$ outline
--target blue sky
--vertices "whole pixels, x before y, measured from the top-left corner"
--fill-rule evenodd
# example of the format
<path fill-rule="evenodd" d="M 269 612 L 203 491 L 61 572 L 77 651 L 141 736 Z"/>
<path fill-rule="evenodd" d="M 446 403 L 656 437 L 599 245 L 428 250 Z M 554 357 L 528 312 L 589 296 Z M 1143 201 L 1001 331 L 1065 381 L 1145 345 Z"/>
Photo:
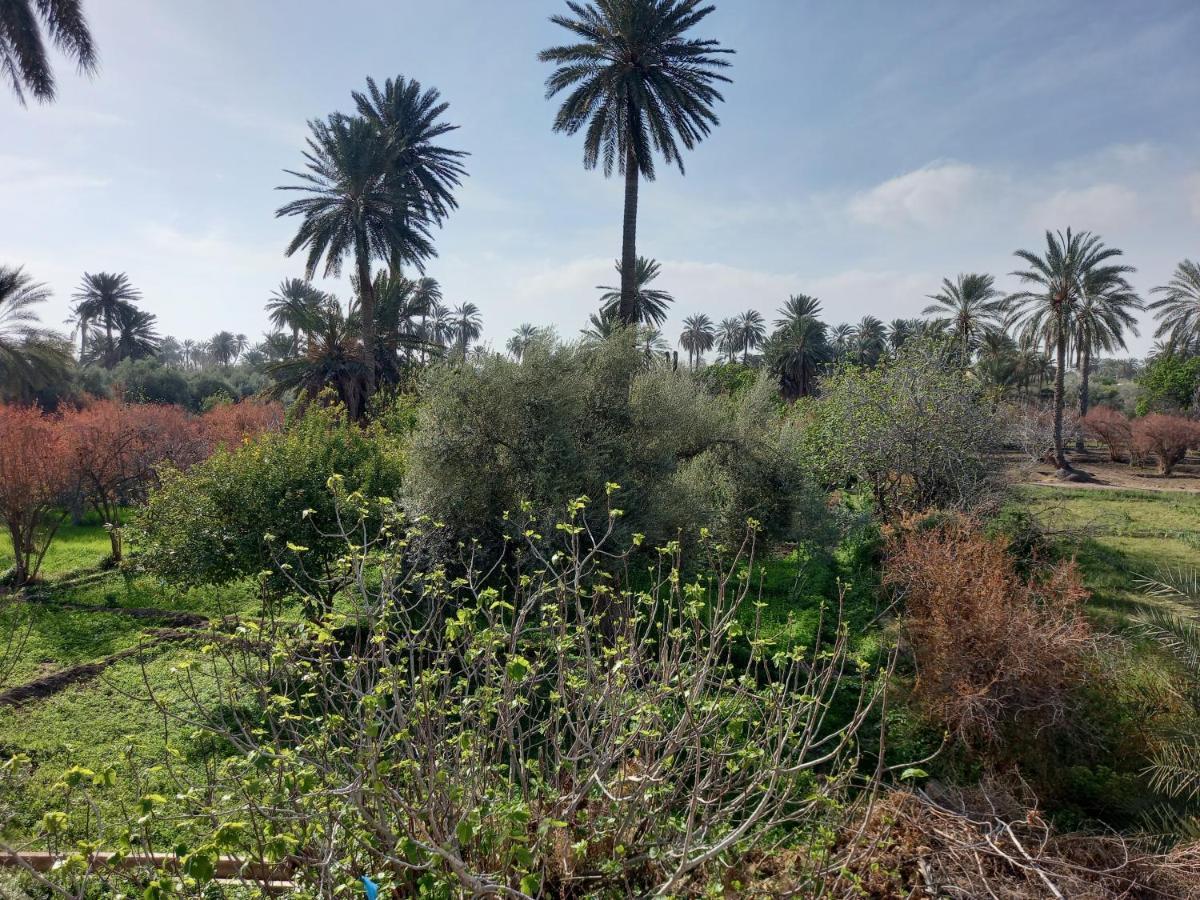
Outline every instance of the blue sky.
<path fill-rule="evenodd" d="M 1044 228 L 1090 228 L 1126 252 L 1140 290 L 1166 281 L 1177 261 L 1200 256 L 1200 9 L 1194 0 L 969 3 L 719 0 L 702 31 L 737 50 L 719 130 L 687 158 L 686 178 L 661 167 L 658 181 L 643 186 L 638 251 L 663 261 L 662 285 L 676 295 L 671 337 L 683 315 L 702 310 L 717 319 L 753 306 L 769 314 L 794 291 L 818 295 L 832 322 L 916 315 L 945 274 L 991 271 L 1008 287 L 1014 248 L 1039 246 Z M 310 0 L 91 0 L 85 4 L 103 59 L 96 79 L 79 78 L 62 62 L 58 104 L 21 108 L 7 91 L 0 98 L 0 263 L 22 264 L 56 293 L 44 320 L 59 325 L 83 270 L 127 271 L 167 334 L 203 338 L 222 328 L 257 336 L 267 327 L 262 303 L 282 278 L 301 273 L 301 262 L 282 255 L 294 223 L 274 218 L 286 169 L 299 167 L 307 119 L 344 108 L 366 78 L 403 74 L 440 89 L 459 128 L 450 143 L 471 152 L 459 210 L 436 237 L 440 255 L 428 265 L 451 303 L 473 300 L 484 311 L 485 337 L 499 345 L 519 322 L 550 323 L 572 336 L 596 306 L 595 284 L 611 283 L 620 238 L 621 184 L 583 169 L 580 140 L 553 134 L 537 50 L 562 39 L 547 17 L 563 8 L 559 0 L 348 0 L 340 5 Z M 1134 351 L 1150 346 L 1146 327 Z"/>

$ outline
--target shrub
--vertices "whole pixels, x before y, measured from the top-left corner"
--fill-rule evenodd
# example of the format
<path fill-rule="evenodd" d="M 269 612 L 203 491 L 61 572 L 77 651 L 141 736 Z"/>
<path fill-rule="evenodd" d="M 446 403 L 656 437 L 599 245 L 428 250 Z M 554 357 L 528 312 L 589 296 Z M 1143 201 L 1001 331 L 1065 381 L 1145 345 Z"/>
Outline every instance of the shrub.
<path fill-rule="evenodd" d="M 446 367 L 432 373 L 412 441 L 405 495 L 410 513 L 444 520 L 457 539 L 480 537 L 494 552 L 501 536 L 496 524 L 527 501 L 550 516 L 538 530 L 548 534 L 571 500 L 582 495 L 601 497 L 608 482 L 620 484 L 624 515 L 618 525 L 620 535 L 644 534 L 650 543 L 697 534 L 704 526 L 736 541 L 749 516 L 759 520 L 770 536 L 802 533 L 802 527 L 819 515 L 819 509 L 802 501 L 808 496 L 793 430 L 776 411 L 773 386 L 764 377 L 740 397 L 710 397 L 689 373 L 662 369 L 641 370 L 641 356 L 631 342 L 617 338 L 596 347 L 534 347 L 518 362 L 497 356 L 474 367 Z"/>
<path fill-rule="evenodd" d="M 884 583 L 894 589 L 902 604 L 901 626 L 916 666 L 915 702 L 929 715 L 969 746 L 997 748 L 1020 729 L 1027 733 L 1065 724 L 1074 701 L 1074 692 L 1087 676 L 1086 656 L 1093 642 L 1080 605 L 1086 594 L 1074 563 L 1062 563 L 1037 576 L 1021 577 L 1003 541 L 985 537 L 972 522 L 954 519 L 901 529 L 889 544 L 884 567 Z"/>
<path fill-rule="evenodd" d="M 334 478 L 345 493 L 359 492 L 368 497 L 396 497 L 402 482 L 402 457 L 393 439 L 377 431 L 365 431 L 347 422 L 339 410 L 314 407 L 284 432 L 264 432 L 253 440 L 222 450 L 185 472 L 169 471 L 164 475 L 162 489 L 153 492 L 137 520 L 141 538 L 141 562 L 148 571 L 173 582 L 188 585 L 225 583 L 268 571 L 264 586 L 277 597 L 293 590 L 308 591 L 313 601 L 306 612 L 319 616 L 337 590 L 336 559 L 345 546 L 337 532 L 337 514 L 328 484 Z"/>
<path fill-rule="evenodd" d="M 206 411 L 200 418 L 200 433 L 207 455 L 220 448 L 235 449 L 247 440 L 265 432 L 279 430 L 283 423 L 283 409 L 280 404 L 250 400 L 244 400 L 238 403 L 221 403 Z"/>
<path fill-rule="evenodd" d="M 753 581 L 740 563 L 753 558 L 752 541 L 723 566 L 714 549 L 712 578 L 686 579 L 677 548 L 665 548 L 643 592 L 619 591 L 595 562 L 605 557 L 627 562 L 631 548 L 585 530 L 586 504 L 579 501 L 546 547 L 523 537 L 534 521 L 509 520 L 514 578 L 497 584 L 476 568 L 454 581 L 412 559 L 410 521 L 398 517 L 364 545 L 363 519 L 346 509 L 342 559 L 360 586 L 352 615 L 305 627 L 278 621 L 242 631 L 235 641 L 215 632 L 209 651 L 195 654 L 176 684 L 150 685 L 154 692 L 186 697 L 195 678 L 233 686 L 223 717 L 163 702 L 237 750 L 221 767 L 230 778 L 186 795 L 206 806 L 193 810 L 197 847 L 221 845 L 251 866 L 290 856 L 304 888 L 349 881 L 365 871 L 395 896 L 695 896 L 746 853 L 772 848 L 785 827 L 812 833 L 835 813 L 852 776 L 858 730 L 876 696 L 867 686 L 837 723 L 828 712 L 841 675 L 871 668 L 847 655 L 848 629 L 831 620 L 830 640 L 786 651 L 739 617 Z M 744 665 L 727 665 L 734 643 L 749 649 Z M 611 508 L 600 508 L 591 517 L 614 522 Z M 214 824 L 246 822 L 237 832 Z"/>
<path fill-rule="evenodd" d="M 69 489 L 72 475 L 69 447 L 58 420 L 34 408 L 0 405 L 0 518 L 9 532 L 14 558 L 11 580 L 18 586 L 36 578 L 46 551 L 63 520 L 61 505 Z"/>
<path fill-rule="evenodd" d="M 990 488 L 989 452 L 998 442 L 999 426 L 996 414 L 977 383 L 926 346 L 906 347 L 897 359 L 873 369 L 843 368 L 821 384 L 822 395 L 812 406 L 812 416 L 804 434 L 808 464 L 831 486 L 862 486 L 868 490 L 881 513 L 888 519 L 934 506 L 969 508 L 987 496 Z"/>
<path fill-rule="evenodd" d="M 1132 427 L 1128 418 L 1114 409 L 1104 406 L 1096 406 L 1080 419 L 1080 423 L 1085 433 L 1101 441 L 1108 449 L 1110 460 L 1116 462 L 1131 451 L 1132 437 Z"/>
<path fill-rule="evenodd" d="M 1137 415 L 1145 415 L 1150 412 L 1173 413 L 1190 410 L 1200 392 L 1200 355 L 1187 358 L 1173 354 L 1164 354 L 1155 358 L 1137 380 L 1141 391 L 1136 407 Z"/>
<path fill-rule="evenodd" d="M 1132 425 L 1132 438 L 1131 445 L 1134 453 L 1141 457 L 1150 456 L 1156 458 L 1159 475 L 1169 476 L 1177 465 L 1186 457 L 1189 447 L 1200 441 L 1200 427 L 1195 422 L 1176 416 L 1171 416 L 1158 413 L 1152 413 L 1135 420 Z"/>

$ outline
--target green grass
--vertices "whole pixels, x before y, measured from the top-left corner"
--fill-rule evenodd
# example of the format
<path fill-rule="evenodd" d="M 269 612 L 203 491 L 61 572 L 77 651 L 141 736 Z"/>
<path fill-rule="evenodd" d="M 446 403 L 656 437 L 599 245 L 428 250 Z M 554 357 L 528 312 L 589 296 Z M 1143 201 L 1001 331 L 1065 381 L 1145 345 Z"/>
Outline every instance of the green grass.
<path fill-rule="evenodd" d="M 81 570 L 93 569 L 102 563 L 111 554 L 111 546 L 108 534 L 93 514 L 85 518 L 81 525 L 64 524 L 57 532 L 46 554 L 39 574 L 43 579 L 50 580 Z M 0 534 L 0 573 L 13 565 L 12 544 L 6 531 Z"/>
<path fill-rule="evenodd" d="M 1118 631 L 1127 627 L 1133 616 L 1151 602 L 1137 586 L 1138 576 L 1152 576 L 1165 569 L 1194 568 L 1200 566 L 1200 494 L 1141 491 L 1111 491 L 1032 486 L 1020 487 L 1017 502 L 1030 510 L 1050 533 L 1057 549 L 1076 558 L 1092 596 L 1090 608 L 1097 623 Z"/>

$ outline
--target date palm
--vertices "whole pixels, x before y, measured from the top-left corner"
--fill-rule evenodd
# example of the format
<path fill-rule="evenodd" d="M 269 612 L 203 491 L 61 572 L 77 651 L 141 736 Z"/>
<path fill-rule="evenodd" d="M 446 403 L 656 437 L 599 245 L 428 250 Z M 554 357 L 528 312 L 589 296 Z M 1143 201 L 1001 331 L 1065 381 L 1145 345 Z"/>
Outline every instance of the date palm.
<path fill-rule="evenodd" d="M 782 328 L 806 318 L 811 319 L 818 319 L 821 312 L 821 305 L 819 300 L 815 297 L 803 294 L 790 296 L 783 306 L 778 311 L 780 317 L 774 321 L 775 328 Z"/>
<path fill-rule="evenodd" d="M 309 282 L 299 278 L 284 279 L 268 300 L 266 307 L 271 323 L 277 328 L 290 330 L 292 335 L 293 354 L 301 353 L 300 334 L 310 332 L 324 296 Z"/>
<path fill-rule="evenodd" d="M 519 362 L 527 350 L 538 338 L 541 333 L 540 329 L 529 323 L 523 323 L 515 329 L 513 334 L 506 343 L 506 350 Z"/>
<path fill-rule="evenodd" d="M 680 345 L 689 353 L 689 367 L 695 369 L 705 353 L 712 349 L 716 340 L 716 329 L 710 317 L 706 314 L 701 313 L 689 316 L 684 319 L 684 328 L 680 336 Z"/>
<path fill-rule="evenodd" d="M 135 360 L 157 357 L 160 341 L 156 328 L 156 316 L 129 304 L 119 307 L 116 318 L 117 335 L 115 353 L 117 360 L 131 359 Z"/>
<path fill-rule="evenodd" d="M 371 78 L 367 78 L 367 91 L 352 94 L 358 112 L 392 148 L 388 181 L 400 204 L 406 206 L 400 211 L 403 216 L 440 224 L 457 205 L 453 190 L 460 185 L 466 171 L 461 161 L 468 153 L 441 146 L 437 141 L 459 127 L 441 120 L 450 105 L 442 101 L 436 89 L 423 90 L 420 82 L 400 77 L 385 80 L 382 88 Z M 402 257 L 395 253 L 389 261 L 393 277 L 401 274 Z"/>
<path fill-rule="evenodd" d="M 285 251 L 288 257 L 301 250 L 306 250 L 305 274 L 310 280 L 321 266 L 325 276 L 339 276 L 345 258 L 352 257 L 362 310 L 360 338 L 366 373 L 366 392 L 368 399 L 375 389 L 374 350 L 375 301 L 371 268 L 373 259 L 410 263 L 421 269 L 426 259 L 435 255 L 426 222 L 408 216 L 408 198 L 396 193 L 391 177 L 395 152 L 391 142 L 380 140 L 376 128 L 364 119 L 334 115 L 325 120 L 311 120 L 305 171 L 285 170 L 302 183 L 282 186 L 281 190 L 301 192 L 308 195 L 279 207 L 275 217 L 298 216 L 302 220 L 295 236 Z"/>
<path fill-rule="evenodd" d="M 667 291 L 650 287 L 660 274 L 660 265 L 656 260 L 639 256 L 636 261 L 634 302 L 632 323 L 659 328 L 666 319 L 669 305 L 674 302 L 674 297 Z M 623 295 L 621 287 L 597 286 L 598 290 L 605 291 L 600 298 L 604 315 L 619 316 Z M 619 259 L 614 265 L 623 286 L 625 280 L 623 274 L 622 263 Z"/>
<path fill-rule="evenodd" d="M 1155 317 L 1159 322 L 1154 336 L 1159 339 L 1166 339 L 1168 348 L 1179 350 L 1200 345 L 1200 264 L 1191 260 L 1183 260 L 1177 267 L 1170 282 L 1152 289 L 1151 293 L 1161 297 L 1149 303 L 1149 309 L 1155 310 Z"/>
<path fill-rule="evenodd" d="M 450 316 L 450 322 L 453 338 L 457 345 L 460 353 L 465 357 L 470 342 L 478 339 L 482 332 L 482 327 L 480 311 L 475 304 L 468 302 L 455 307 Z"/>
<path fill-rule="evenodd" d="M 724 355 L 728 363 L 733 363 L 737 353 L 742 349 L 742 333 L 740 321 L 737 317 L 724 318 L 717 327 L 716 339 L 719 352 Z"/>
<path fill-rule="evenodd" d="M 1029 288 L 1009 296 L 1008 301 L 1015 314 L 1014 322 L 1029 340 L 1055 350 L 1054 392 L 1054 448 L 1056 465 L 1061 470 L 1070 471 L 1063 444 L 1063 416 L 1065 401 L 1065 372 L 1068 348 L 1074 335 L 1079 308 L 1089 280 L 1108 281 L 1131 271 L 1130 267 L 1109 262 L 1122 253 L 1119 249 L 1106 247 L 1098 236 L 1088 232 L 1074 232 L 1069 228 L 1064 232 L 1045 232 L 1046 247 L 1042 254 L 1022 249 L 1014 253 L 1029 267 L 1012 273 Z"/>
<path fill-rule="evenodd" d="M 743 355 L 742 363 L 747 365 L 749 350 L 761 347 L 766 341 L 766 324 L 762 314 L 755 310 L 747 310 L 737 317 L 739 333 L 739 348 Z"/>
<path fill-rule="evenodd" d="M 832 327 L 829 333 L 829 339 L 835 359 L 841 360 L 846 358 L 850 353 L 854 343 L 855 330 L 853 326 L 847 323 L 840 323 Z"/>
<path fill-rule="evenodd" d="M 585 343 L 591 345 L 602 343 L 612 338 L 621 332 L 624 328 L 614 315 L 610 315 L 602 312 L 589 314 L 588 324 L 582 329 L 580 333 Z"/>
<path fill-rule="evenodd" d="M 723 56 L 732 53 L 714 40 L 689 37 L 688 33 L 715 9 L 696 0 L 568 0 L 569 15 L 553 15 L 550 21 L 570 32 L 574 42 L 541 51 L 538 59 L 557 66 L 546 82 L 547 99 L 567 93 L 555 117 L 554 131 L 571 135 L 584 131 L 584 165 L 588 170 L 601 165 L 607 177 L 616 169 L 625 179 L 619 318 L 626 325 L 636 324 L 636 233 L 639 179 L 655 179 L 655 153 L 684 172 L 682 149 L 692 149 L 720 123 L 712 107 L 723 98 L 716 85 L 731 80 L 721 72 L 730 64 Z"/>
<path fill-rule="evenodd" d="M 923 315 L 934 317 L 934 321 L 942 323 L 953 336 L 961 366 L 967 366 L 984 333 L 998 324 L 1005 311 L 1005 299 L 995 287 L 993 276 L 979 273 L 958 274 L 954 281 L 944 278 L 939 292 L 928 297 L 935 302 L 923 309 Z"/>
<path fill-rule="evenodd" d="M 55 98 L 56 85 L 47 52 L 47 39 L 74 62 L 81 73 L 92 74 L 96 70 L 97 54 L 91 34 L 82 11 L 82 0 L 0 0 L 0 72 L 4 73 L 19 102 L 24 106 L 26 91 L 40 102 L 49 102 Z"/>
<path fill-rule="evenodd" d="M 227 331 L 220 331 L 209 340 L 209 351 L 217 364 L 223 367 L 228 367 L 237 356 L 237 343 L 235 335 Z"/>
<path fill-rule="evenodd" d="M 141 300 L 141 294 L 131 283 L 125 273 L 100 273 L 84 273 L 83 279 L 73 298 L 76 302 L 73 311 L 81 336 L 81 358 L 88 353 L 87 339 L 92 327 L 98 325 L 103 327 L 106 342 L 101 362 L 108 368 L 112 368 L 118 360 L 114 335 L 118 318 L 124 308 L 132 307 Z"/>
<path fill-rule="evenodd" d="M 788 320 L 773 334 L 766 344 L 765 357 L 769 368 L 779 380 L 781 392 L 785 399 L 792 400 L 808 396 L 813 392 L 818 374 L 831 358 L 832 350 L 828 341 L 827 326 L 812 315 L 802 315 L 796 318 Z"/>
<path fill-rule="evenodd" d="M 1082 296 L 1074 323 L 1074 344 L 1080 376 L 1079 400 L 1081 417 L 1088 413 L 1090 400 L 1089 387 L 1093 353 L 1112 352 L 1119 348 L 1127 349 L 1125 338 L 1126 331 L 1138 336 L 1137 320 L 1131 311 L 1146 308 L 1122 274 L 1107 274 L 1101 269 L 1089 273 L 1085 278 Z M 1077 440 L 1077 450 L 1083 451 L 1083 441 L 1081 435 Z"/>
<path fill-rule="evenodd" d="M 882 357 L 886 348 L 886 331 L 882 321 L 876 317 L 868 315 L 862 318 L 853 328 L 852 345 L 856 362 L 860 366 L 871 367 L 876 365 Z"/>
<path fill-rule="evenodd" d="M 41 327 L 34 308 L 50 298 L 50 290 L 44 285 L 36 282 L 19 267 L 0 266 L 0 400 L 28 400 L 36 391 L 65 380 L 72 363 L 68 344 L 60 336 Z"/>
<path fill-rule="evenodd" d="M 267 372 L 273 383 L 266 392 L 268 397 L 279 399 L 292 392 L 307 401 L 315 400 L 326 388 L 332 388 L 351 419 L 360 420 L 365 412 L 367 399 L 365 388 L 368 372 L 356 335 L 358 331 L 351 325 L 338 302 L 325 302 L 315 320 L 312 334 L 303 355 L 268 365 Z"/>

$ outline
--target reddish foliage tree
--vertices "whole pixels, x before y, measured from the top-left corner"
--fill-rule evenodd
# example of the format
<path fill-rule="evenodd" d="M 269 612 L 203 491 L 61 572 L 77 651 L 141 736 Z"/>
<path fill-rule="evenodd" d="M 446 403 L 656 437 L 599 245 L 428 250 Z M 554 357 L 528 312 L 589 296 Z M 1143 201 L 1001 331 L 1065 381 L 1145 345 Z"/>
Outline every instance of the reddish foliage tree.
<path fill-rule="evenodd" d="M 904 605 L 903 628 L 918 671 L 913 697 L 926 712 L 968 745 L 1002 747 L 1012 729 L 1035 729 L 1065 724 L 1075 689 L 1086 677 L 1085 653 L 1093 641 L 1080 607 L 1086 594 L 1074 562 L 1061 564 L 1034 578 L 1020 575 L 1004 542 L 984 536 L 973 522 L 954 521 L 947 524 L 904 528 L 890 543 L 884 571 L 885 583 L 894 588 Z"/>
<path fill-rule="evenodd" d="M 1157 462 L 1158 474 L 1168 477 L 1177 465 L 1185 458 L 1189 447 L 1200 442 L 1200 425 L 1193 421 L 1177 416 L 1152 413 L 1133 421 L 1132 426 L 1132 451 L 1140 456 L 1153 456 Z"/>
<path fill-rule="evenodd" d="M 14 554 L 13 581 L 20 586 L 36 578 L 49 545 L 66 516 L 59 507 L 70 487 L 72 475 L 70 450 L 59 421 L 34 408 L 0 406 L 0 516 L 9 532 Z"/>
<path fill-rule="evenodd" d="M 1099 440 L 1107 446 L 1111 462 L 1121 461 L 1122 456 L 1130 452 L 1132 440 L 1132 427 L 1128 418 L 1116 410 L 1108 407 L 1100 406 L 1092 409 L 1079 420 L 1085 433 Z"/>
<path fill-rule="evenodd" d="M 201 416 L 201 427 L 206 457 L 220 447 L 234 449 L 242 444 L 245 440 L 263 432 L 280 430 L 283 423 L 283 407 L 277 403 L 267 403 L 250 400 L 245 400 L 235 404 L 219 404 Z"/>
<path fill-rule="evenodd" d="M 97 511 L 109 532 L 113 562 L 122 559 L 121 507 L 144 498 L 146 493 L 157 481 L 157 471 L 165 462 L 184 469 L 203 456 L 200 430 L 195 420 L 179 407 L 162 405 L 141 405 L 105 400 L 63 415 L 62 426 L 70 451 L 78 491 L 84 502 Z"/>

